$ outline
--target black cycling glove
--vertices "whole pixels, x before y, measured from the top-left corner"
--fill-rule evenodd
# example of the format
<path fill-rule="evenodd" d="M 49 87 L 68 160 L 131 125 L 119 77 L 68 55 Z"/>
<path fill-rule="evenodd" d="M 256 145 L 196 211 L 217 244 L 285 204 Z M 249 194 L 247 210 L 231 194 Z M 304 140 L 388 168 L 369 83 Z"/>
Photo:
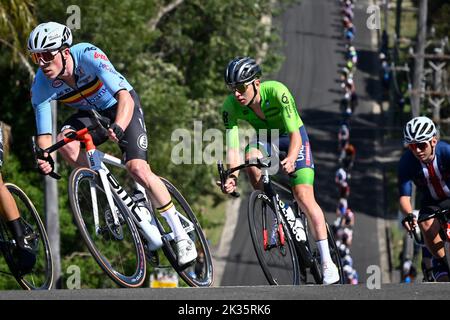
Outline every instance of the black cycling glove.
<path fill-rule="evenodd" d="M 407 214 L 405 218 L 402 220 L 402 224 L 406 229 L 406 226 L 407 224 L 411 226 L 414 221 L 415 217 L 413 213 L 408 213 L 410 214 Z"/>
<path fill-rule="evenodd" d="M 116 136 L 119 141 L 123 139 L 125 134 L 124 133 L 123 129 L 116 123 L 114 123 L 110 125 L 111 130 L 112 129 Z"/>
<path fill-rule="evenodd" d="M 46 161 L 49 163 L 52 169 L 52 170 L 49 174 L 53 173 L 55 169 L 55 164 L 53 159 L 49 154 L 46 158 L 43 154 L 41 155 L 39 155 L 38 158 L 39 159 Z M 38 165 L 38 170 L 40 174 L 45 175 L 46 175 L 40 168 Z"/>

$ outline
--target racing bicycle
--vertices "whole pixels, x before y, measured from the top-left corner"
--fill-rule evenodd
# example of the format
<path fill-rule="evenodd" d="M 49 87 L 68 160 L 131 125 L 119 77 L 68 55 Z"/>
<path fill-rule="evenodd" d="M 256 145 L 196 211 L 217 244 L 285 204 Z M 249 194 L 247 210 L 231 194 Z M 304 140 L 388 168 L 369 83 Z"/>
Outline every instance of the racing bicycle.
<path fill-rule="evenodd" d="M 294 199 L 290 187 L 284 185 L 272 180 L 269 174 L 270 157 L 256 159 L 252 159 L 239 166 L 225 170 L 223 164 L 219 161 L 218 168 L 222 190 L 228 176 L 236 171 L 253 166 L 262 170 L 263 191 L 257 189 L 251 193 L 248 205 L 248 219 L 251 236 L 256 255 L 268 282 L 272 285 L 296 285 L 308 283 L 307 275 L 309 270 L 315 283 L 321 284 L 323 280 L 321 268 L 320 254 L 310 234 L 308 220 L 294 200 L 289 207 L 287 202 L 282 201 L 279 192 L 275 191 L 274 185 L 279 190 L 288 195 L 289 199 Z M 343 270 L 339 252 L 328 224 L 326 224 L 330 254 L 339 271 L 340 279 L 339 283 L 343 283 Z M 240 193 L 234 192 L 231 196 L 238 197 Z"/>
<path fill-rule="evenodd" d="M 67 133 L 65 138 L 41 152 L 50 153 L 75 140 L 82 142 L 85 146 L 89 167 L 79 167 L 73 170 L 69 179 L 68 191 L 71 208 L 79 231 L 91 254 L 102 269 L 118 286 L 134 288 L 142 285 L 146 277 L 146 261 L 157 267 L 160 263 L 158 251 L 161 248 L 173 268 L 189 286 L 204 287 L 211 286 L 213 282 L 213 264 L 207 241 L 198 220 L 188 203 L 176 187 L 165 178 L 160 178 L 166 186 L 178 210 L 181 223 L 197 249 L 198 258 L 191 263 L 183 266 L 178 265 L 175 247 L 174 235 L 162 217 L 156 213 L 146 194 L 144 187 L 134 181 L 133 189 L 127 189 L 121 185 L 105 164 L 126 170 L 125 164 L 119 159 L 98 150 L 94 144 L 90 132 L 97 129 L 104 131 L 108 129 L 111 121 L 92 109 L 91 114 L 94 121 L 93 125 L 80 130 Z M 125 140 L 118 144 L 127 144 Z"/>

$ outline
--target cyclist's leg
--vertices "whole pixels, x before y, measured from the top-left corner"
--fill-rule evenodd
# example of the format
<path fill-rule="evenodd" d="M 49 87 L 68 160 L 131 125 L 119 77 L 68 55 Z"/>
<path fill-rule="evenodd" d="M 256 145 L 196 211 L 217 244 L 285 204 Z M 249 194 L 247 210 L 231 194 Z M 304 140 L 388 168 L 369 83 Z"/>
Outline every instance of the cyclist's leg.
<path fill-rule="evenodd" d="M 441 229 L 439 221 L 434 218 L 430 218 L 430 219 L 423 221 L 419 226 L 422 232 L 425 243 L 432 255 L 433 275 L 436 281 L 441 282 L 445 282 L 449 281 L 448 267 L 445 261 L 445 254 L 444 243 L 439 233 Z M 437 209 L 448 207 L 448 201 L 444 201 L 436 206 L 427 206 L 421 209 L 419 213 L 419 221 L 427 217 L 431 217 Z"/>
<path fill-rule="evenodd" d="M 166 220 L 174 234 L 178 252 L 178 264 L 183 265 L 192 261 L 197 257 L 196 249 L 182 225 L 178 216 L 179 214 L 172 201 L 170 194 L 165 185 L 161 180 L 151 169 L 147 159 L 147 154 L 148 140 L 143 112 L 136 92 L 132 91 L 130 93 L 135 103 L 133 115 L 129 124 L 124 133 L 124 139 L 129 143 L 122 148 L 127 169 L 133 178 L 146 189 L 151 200 L 157 210 Z"/>
<path fill-rule="evenodd" d="M 327 232 L 324 215 L 322 210 L 316 201 L 314 193 L 314 165 L 308 137 L 305 128 L 301 126 L 300 131 L 302 139 L 302 145 L 296 163 L 295 178 L 291 178 L 291 184 L 294 195 L 300 207 L 306 214 L 311 223 L 311 230 L 321 255 L 324 278 L 324 284 L 330 284 L 339 281 L 339 273 L 337 268 L 332 261 L 328 244 Z M 279 143 L 279 147 L 281 151 L 288 151 L 289 145 L 289 138 L 280 138 Z"/>
<path fill-rule="evenodd" d="M 7 221 L 11 221 L 19 219 L 20 215 L 16 204 L 12 196 L 6 187 L 2 179 L 2 176 L 0 172 L 0 213 L 3 218 Z"/>
<path fill-rule="evenodd" d="M 246 146 L 245 151 L 245 160 L 248 161 L 252 159 L 261 158 L 265 155 L 261 151 L 262 144 L 258 144 L 258 142 L 254 141 L 255 142 L 251 142 Z M 250 168 L 246 168 L 246 171 L 250 181 L 254 189 L 264 190 L 263 189 L 263 185 L 261 179 L 261 171 L 259 168 L 253 167 L 248 167 Z"/>
<path fill-rule="evenodd" d="M 33 267 L 36 261 L 36 256 L 32 249 L 26 240 L 27 239 L 27 235 L 24 229 L 17 205 L 13 197 L 3 182 L 1 174 L 0 175 L 0 213 L 5 220 L 10 231 L 17 244 L 17 249 L 14 254 L 14 258 L 16 266 L 19 270 L 16 270 L 27 274 Z"/>
<path fill-rule="evenodd" d="M 441 227 L 438 220 L 434 218 L 430 218 L 422 222 L 419 226 L 422 232 L 426 246 L 430 251 L 434 257 L 439 258 L 443 258 L 445 255 L 444 244 L 439 234 Z M 419 215 L 419 220 L 432 216 L 439 208 L 439 206 L 426 206 L 420 210 Z"/>
<path fill-rule="evenodd" d="M 84 146 L 81 142 L 77 141 L 73 141 L 60 148 L 58 151 L 65 161 L 67 161 L 71 167 L 75 168 L 78 167 L 89 167 L 89 165 L 85 153 L 81 151 Z M 63 124 L 61 131 L 57 137 L 57 141 L 62 140 L 68 132 L 73 131 L 77 131 L 94 124 L 89 113 L 85 111 L 79 111 L 67 119 Z M 95 146 L 97 146 L 101 144 L 107 140 L 107 137 L 99 132 L 95 131 L 90 133 L 93 138 Z"/>

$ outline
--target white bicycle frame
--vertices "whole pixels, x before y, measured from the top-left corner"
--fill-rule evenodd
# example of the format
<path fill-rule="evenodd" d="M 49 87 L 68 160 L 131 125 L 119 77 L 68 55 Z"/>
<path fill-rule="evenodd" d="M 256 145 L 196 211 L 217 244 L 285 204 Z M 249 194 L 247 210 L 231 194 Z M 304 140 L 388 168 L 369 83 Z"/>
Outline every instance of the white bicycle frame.
<path fill-rule="evenodd" d="M 112 215 L 115 226 L 120 226 L 120 222 L 114 202 L 112 193 L 114 192 L 122 202 L 129 210 L 134 221 L 139 227 L 142 222 L 148 221 L 151 224 L 153 219 L 156 219 L 154 211 L 152 207 L 150 212 L 137 205 L 134 201 L 120 185 L 110 172 L 105 164 L 106 163 L 122 169 L 126 169 L 124 163 L 119 159 L 96 149 L 94 149 L 86 152 L 88 162 L 91 169 L 98 172 Z M 97 192 L 94 181 L 90 181 L 90 188 L 95 228 L 97 234 L 99 235 L 101 230 L 100 226 L 99 213 L 97 201 Z M 184 228 L 188 234 L 195 229 L 193 223 L 181 214 L 177 215 L 185 226 Z M 140 228 L 147 235 L 146 239 L 150 239 L 162 236 L 157 228 L 152 228 L 152 232 L 158 232 L 158 235 L 152 234 L 148 234 L 147 228 Z M 148 199 L 145 188 L 134 180 L 136 189 L 142 192 L 147 202 L 151 207 L 151 203 Z M 174 231 L 169 232 L 171 233 L 164 234 L 165 239 L 171 241 L 175 239 Z M 162 247 L 162 242 L 158 247 Z"/>

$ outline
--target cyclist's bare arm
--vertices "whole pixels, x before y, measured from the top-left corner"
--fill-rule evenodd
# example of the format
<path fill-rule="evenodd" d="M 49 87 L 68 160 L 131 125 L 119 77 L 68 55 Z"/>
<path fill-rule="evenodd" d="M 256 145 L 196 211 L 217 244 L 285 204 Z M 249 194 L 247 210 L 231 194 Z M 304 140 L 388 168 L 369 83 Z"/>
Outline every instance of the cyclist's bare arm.
<path fill-rule="evenodd" d="M 114 123 L 119 126 L 123 133 L 128 126 L 132 118 L 134 110 L 134 103 L 133 99 L 130 94 L 128 90 L 119 90 L 115 95 L 117 102 L 117 113 L 116 118 Z M 118 142 L 119 140 L 112 128 L 108 128 L 108 134 L 111 140 Z"/>
<path fill-rule="evenodd" d="M 228 168 L 233 168 L 239 166 L 240 162 L 240 160 L 239 149 L 232 148 L 228 148 L 227 151 L 227 160 Z M 225 193 L 231 193 L 235 191 L 237 186 L 237 179 L 236 179 L 239 175 L 239 171 L 237 171 L 233 173 L 236 178 L 230 177 L 225 181 L 224 189 Z"/>
<path fill-rule="evenodd" d="M 281 163 L 285 172 L 287 173 L 291 173 L 296 170 L 295 169 L 295 163 L 302 145 L 302 139 L 299 131 L 298 130 L 289 134 L 290 138 L 290 142 L 288 154 L 287 156 Z"/>
<path fill-rule="evenodd" d="M 406 215 L 407 214 L 412 212 L 413 210 L 411 203 L 411 197 L 407 196 L 400 196 L 399 201 L 400 209 L 402 213 Z"/>

